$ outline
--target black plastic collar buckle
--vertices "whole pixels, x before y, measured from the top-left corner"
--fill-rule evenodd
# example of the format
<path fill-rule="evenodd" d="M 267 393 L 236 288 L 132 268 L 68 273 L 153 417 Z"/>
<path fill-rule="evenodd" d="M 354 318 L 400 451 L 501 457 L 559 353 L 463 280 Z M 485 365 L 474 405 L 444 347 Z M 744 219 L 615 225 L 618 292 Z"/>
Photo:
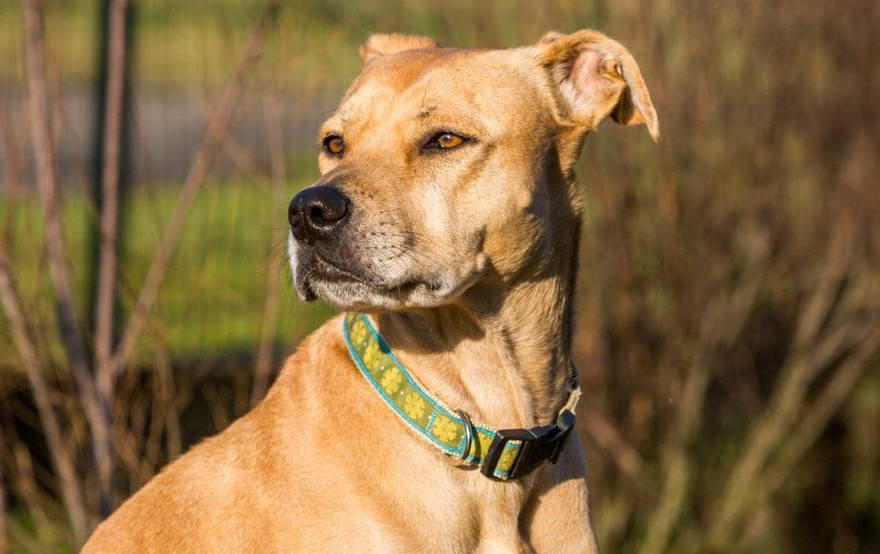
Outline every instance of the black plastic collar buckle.
<path fill-rule="evenodd" d="M 574 426 L 575 416 L 571 411 L 565 410 L 559 416 L 555 424 L 536 427 L 529 429 L 509 429 L 496 431 L 495 437 L 489 448 L 484 462 L 481 468 L 481 472 L 488 477 L 495 477 L 494 472 L 507 443 L 511 441 L 521 441 L 518 455 L 507 475 L 508 480 L 525 476 L 546 460 L 556 463 L 568 436 Z"/>

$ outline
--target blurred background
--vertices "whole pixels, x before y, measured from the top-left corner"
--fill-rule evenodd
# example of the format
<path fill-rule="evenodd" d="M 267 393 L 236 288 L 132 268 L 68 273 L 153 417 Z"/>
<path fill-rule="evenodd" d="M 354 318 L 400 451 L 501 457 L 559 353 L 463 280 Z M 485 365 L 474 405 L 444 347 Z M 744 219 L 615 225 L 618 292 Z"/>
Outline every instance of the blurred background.
<path fill-rule="evenodd" d="M 870 0 L 637 1 L 397 0 L 380 3 L 305 0 L 9 0 L 0 6 L 0 552 L 74 552 L 97 522 L 190 445 L 222 429 L 262 396 L 284 356 L 333 312 L 326 304 L 301 304 L 294 296 L 284 258 L 287 200 L 316 179 L 316 131 L 360 68 L 357 46 L 373 31 L 427 34 L 456 47 L 508 47 L 532 43 L 548 30 L 600 29 L 628 46 L 641 66 L 660 116 L 663 137 L 656 146 L 644 131 L 607 124 L 588 138 L 577 171 L 587 199 L 574 352 L 585 382 L 578 427 L 585 440 L 595 528 L 603 551 L 646 554 L 666 552 L 825 553 L 880 552 L 880 185 L 880 71 L 876 37 L 880 24 L 880 3 Z"/>

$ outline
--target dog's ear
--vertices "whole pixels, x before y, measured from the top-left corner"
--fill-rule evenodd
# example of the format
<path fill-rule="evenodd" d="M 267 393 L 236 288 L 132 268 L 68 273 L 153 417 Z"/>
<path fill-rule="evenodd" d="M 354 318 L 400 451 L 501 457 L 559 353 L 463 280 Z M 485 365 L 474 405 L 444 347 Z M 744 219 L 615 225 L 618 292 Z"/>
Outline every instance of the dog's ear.
<path fill-rule="evenodd" d="M 396 34 L 372 34 L 360 48 L 360 55 L 364 62 L 368 62 L 372 59 L 378 56 L 396 53 L 408 50 L 439 47 L 436 39 L 424 36 Z"/>
<path fill-rule="evenodd" d="M 596 31 L 584 30 L 567 35 L 551 32 L 544 35 L 537 45 L 541 62 L 551 73 L 565 105 L 568 115 L 578 124 L 592 130 L 609 114 L 616 122 L 625 125 L 645 124 L 655 142 L 659 137 L 659 122 L 647 88 L 634 58 L 621 44 Z"/>

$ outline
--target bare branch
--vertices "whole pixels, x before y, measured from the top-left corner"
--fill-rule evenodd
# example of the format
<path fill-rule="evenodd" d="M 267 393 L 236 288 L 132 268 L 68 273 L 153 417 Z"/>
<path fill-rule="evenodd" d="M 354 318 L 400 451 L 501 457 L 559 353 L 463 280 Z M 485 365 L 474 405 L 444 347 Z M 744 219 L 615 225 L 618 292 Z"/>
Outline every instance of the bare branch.
<path fill-rule="evenodd" d="M 841 225 L 829 244 L 829 259 L 807 304 L 799 316 L 792 353 L 784 366 L 765 413 L 752 429 L 740 456 L 722 490 L 707 534 L 709 546 L 721 547 L 732 534 L 745 504 L 752 492 L 762 469 L 782 439 L 803 412 L 803 402 L 809 386 L 821 369 L 840 353 L 852 345 L 852 330 L 845 324 L 822 331 L 822 322 L 831 319 L 831 314 L 837 307 L 846 305 L 845 298 L 837 302 L 833 301 L 839 284 L 844 280 L 850 267 L 851 245 L 851 230 Z"/>
<path fill-rule="evenodd" d="M 21 162 L 21 153 L 15 135 L 12 130 L 12 125 L 6 113 L 6 106 L 0 105 L 0 158 L 2 158 L 2 178 L 5 185 L 4 195 L 8 198 L 15 198 L 18 194 L 23 182 Z"/>
<path fill-rule="evenodd" d="M 0 552 L 8 552 L 9 548 L 7 540 L 8 533 L 7 530 L 7 515 L 5 482 L 3 472 L 3 464 L 0 462 Z M 4 437 L 2 427 L 0 427 L 0 452 L 2 452 L 4 444 Z"/>
<path fill-rule="evenodd" d="M 182 453 L 183 447 L 179 401 L 172 373 L 167 347 L 163 344 L 156 348 L 156 370 L 161 392 L 160 397 L 164 410 L 165 428 L 167 439 L 166 449 L 169 458 L 174 459 Z"/>
<path fill-rule="evenodd" d="M 279 313 L 280 280 L 276 260 L 273 254 L 270 258 L 267 271 L 266 293 L 260 339 L 257 354 L 254 383 L 251 398 L 251 405 L 254 405 L 266 394 L 272 362 L 272 347 L 277 328 Z M 263 106 L 271 159 L 272 181 L 272 205 L 277 206 L 283 204 L 284 185 L 287 172 L 284 154 L 283 128 L 281 122 L 281 110 L 277 97 L 270 100 L 264 97 Z M 273 243 L 279 238 L 276 231 L 272 238 Z"/>
<path fill-rule="evenodd" d="M 102 510 L 108 510 L 112 468 L 107 415 L 98 402 L 84 339 L 77 323 L 74 298 L 70 275 L 66 262 L 65 242 L 61 227 L 55 156 L 49 119 L 50 109 L 46 73 L 45 47 L 43 37 L 42 2 L 38 0 L 22 0 L 25 33 L 26 69 L 28 82 L 33 146 L 36 160 L 37 183 L 43 211 L 50 280 L 53 286 L 61 334 L 67 358 L 78 387 L 84 410 L 92 432 L 92 446 L 97 467 L 102 501 Z"/>
<path fill-rule="evenodd" d="M 10 441 L 11 460 L 15 461 L 14 479 L 12 484 L 17 496 L 23 501 L 36 532 L 38 540 L 44 544 L 50 541 L 53 534 L 51 522 L 41 497 L 34 470 L 33 458 L 25 443 L 20 437 L 13 435 Z M 14 427 L 9 429 L 14 433 Z"/>
<path fill-rule="evenodd" d="M 261 177 L 265 176 L 265 170 L 261 170 L 247 149 L 239 143 L 237 139 L 230 133 L 224 139 L 222 145 L 225 152 L 238 171 L 248 177 L 260 176 Z"/>
<path fill-rule="evenodd" d="M 636 479 L 642 470 L 643 462 L 641 455 L 624 437 L 616 427 L 599 411 L 592 406 L 588 404 L 580 408 L 580 416 L 584 422 L 587 435 L 601 445 L 604 450 L 608 452 L 611 458 L 624 474 L 631 479 Z"/>
<path fill-rule="evenodd" d="M 764 473 L 765 477 L 761 479 L 762 486 L 757 489 L 752 505 L 760 505 L 779 490 L 794 467 L 814 444 L 842 403 L 847 397 L 868 366 L 868 359 L 875 354 L 880 344 L 880 333 L 877 329 L 876 325 L 872 325 L 869 336 L 842 362 L 811 406 L 804 409 L 804 417 L 787 437 L 779 453 Z M 754 514 L 755 510 L 748 510 L 748 514 Z"/>
<path fill-rule="evenodd" d="M 175 249 L 188 213 L 203 183 L 211 164 L 217 153 L 231 121 L 243 89 L 245 79 L 261 55 L 269 26 L 275 21 L 275 16 L 280 0 L 269 0 L 252 32 L 246 52 L 230 82 L 225 86 L 210 119 L 209 124 L 183 186 L 176 205 L 161 241 L 154 254 L 145 279 L 122 337 L 110 363 L 110 379 L 115 380 L 130 358 L 156 299 L 167 269 Z"/>
<path fill-rule="evenodd" d="M 9 323 L 12 338 L 33 392 L 35 402 L 50 453 L 51 462 L 60 482 L 62 499 L 73 528 L 77 541 L 83 542 L 88 532 L 88 525 L 81 490 L 75 473 L 73 460 L 71 454 L 64 444 L 60 427 L 51 403 L 48 387 L 45 380 L 46 370 L 31 340 L 23 310 L 13 279 L 4 246 L 0 243 L 0 299 L 5 317 Z"/>
<path fill-rule="evenodd" d="M 706 311 L 702 328 L 700 347 L 689 367 L 683 383 L 676 416 L 664 445 L 661 457 L 664 478 L 658 502 L 646 525 L 646 536 L 639 550 L 640 554 L 654 554 L 666 551 L 668 543 L 683 509 L 691 484 L 692 459 L 686 450 L 694 436 L 702 426 L 702 415 L 707 389 L 715 372 L 708 361 L 712 353 L 733 343 L 740 334 L 753 309 L 762 283 L 769 251 L 768 244 L 759 233 L 746 229 L 743 234 L 750 242 L 747 277 L 742 279 L 731 294 L 722 294 L 715 298 Z"/>
<path fill-rule="evenodd" d="M 121 131 L 122 127 L 126 54 L 126 25 L 128 0 L 110 0 L 109 12 L 108 69 L 103 146 L 102 192 L 100 235 L 99 279 L 97 290 L 95 332 L 95 356 L 97 368 L 97 392 L 102 405 L 109 411 L 113 398 L 113 385 L 111 377 L 110 359 L 112 352 L 114 299 L 116 288 L 120 159 Z"/>

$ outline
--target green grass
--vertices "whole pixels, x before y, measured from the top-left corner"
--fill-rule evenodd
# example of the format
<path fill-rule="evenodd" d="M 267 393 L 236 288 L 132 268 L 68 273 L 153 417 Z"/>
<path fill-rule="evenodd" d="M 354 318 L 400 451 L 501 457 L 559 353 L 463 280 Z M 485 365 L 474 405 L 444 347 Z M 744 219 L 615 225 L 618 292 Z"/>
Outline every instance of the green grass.
<path fill-rule="evenodd" d="M 289 348 L 331 312 L 326 305 L 300 303 L 290 285 L 289 270 L 282 258 L 286 246 L 280 238 L 286 230 L 286 200 L 274 206 L 269 185 L 265 182 L 208 183 L 192 209 L 138 355 L 150 357 L 153 343 L 165 344 L 173 358 L 201 357 L 232 352 L 252 352 L 259 339 L 269 272 L 280 272 L 280 302 L 283 307 L 275 341 Z M 122 217 L 124 229 L 121 270 L 122 312 L 132 305 L 176 199 L 177 187 L 138 187 L 132 192 Z M 11 216 L 15 276 L 33 321 L 54 322 L 45 255 L 40 255 L 43 235 L 42 216 L 35 198 L 21 198 Z M 91 259 L 88 237 L 95 210 L 83 194 L 68 194 L 64 202 L 63 223 L 80 306 L 81 321 L 86 321 Z M 53 329 L 39 329 L 55 360 L 60 360 L 60 350 Z M 15 364 L 15 352 L 8 343 L 0 343 L 0 367 Z"/>
<path fill-rule="evenodd" d="M 149 0 L 135 5 L 132 64 L 134 77 L 140 83 L 183 86 L 220 84 L 230 77 L 245 48 L 251 29 L 266 1 L 262 0 L 200 0 L 181 2 L 174 0 Z M 339 1 L 296 0 L 281 3 L 275 32 L 269 36 L 263 54 L 264 76 L 280 85 L 298 88 L 311 87 L 336 89 L 345 86 L 361 65 L 356 50 L 369 34 L 385 28 L 399 31 L 405 25 L 410 32 L 443 33 L 422 2 L 404 0 L 387 12 L 368 6 Z M 68 82 L 89 82 L 96 76 L 98 46 L 100 38 L 100 2 L 96 0 L 46 1 L 45 18 L 47 45 L 50 62 L 61 78 Z M 0 2 L 0 80 L 21 80 L 24 73 L 22 22 L 20 2 Z"/>
<path fill-rule="evenodd" d="M 276 26 L 264 49 L 259 79 L 266 79 L 279 86 L 297 89 L 324 89 L 341 93 L 361 66 L 358 48 L 370 34 L 378 32 L 401 32 L 433 36 L 443 44 L 467 47 L 510 47 L 536 40 L 551 27 L 561 30 L 560 17 L 568 30 L 596 24 L 600 15 L 596 5 L 577 5 L 569 0 L 550 5 L 547 13 L 530 2 L 492 2 L 481 6 L 465 0 L 454 0 L 438 3 L 419 0 L 396 0 L 380 4 L 351 2 L 343 0 L 287 0 L 281 3 Z M 132 64 L 134 79 L 140 84 L 187 86 L 217 86 L 232 75 L 265 0 L 152 0 L 135 3 Z M 100 0 L 50 0 L 45 3 L 46 36 L 50 62 L 59 77 L 68 82 L 89 82 L 95 78 L 101 23 Z M 19 1 L 0 2 L 0 80 L 22 80 L 24 63 L 21 11 Z"/>

